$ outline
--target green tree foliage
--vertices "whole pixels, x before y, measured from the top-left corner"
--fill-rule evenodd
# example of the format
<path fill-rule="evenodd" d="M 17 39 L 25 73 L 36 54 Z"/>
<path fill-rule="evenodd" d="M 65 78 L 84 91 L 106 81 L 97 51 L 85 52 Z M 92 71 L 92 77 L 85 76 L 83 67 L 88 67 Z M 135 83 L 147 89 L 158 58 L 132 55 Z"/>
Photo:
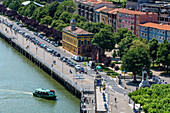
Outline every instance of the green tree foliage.
<path fill-rule="evenodd" d="M 59 4 L 59 2 L 57 1 L 53 1 L 55 2 L 51 2 L 53 3 L 51 4 L 47 7 L 46 14 L 49 16 L 53 17 L 55 12 L 56 12 L 57 8 L 57 7 Z"/>
<path fill-rule="evenodd" d="M 63 23 L 60 24 L 56 27 L 54 28 L 57 30 L 62 31 L 62 29 L 68 26 L 70 26 L 70 24 L 61 24 Z"/>
<path fill-rule="evenodd" d="M 153 63 L 153 68 L 154 66 L 154 61 L 155 61 L 157 57 L 157 53 L 159 45 L 158 44 L 158 40 L 154 38 L 151 40 L 150 40 L 148 44 L 149 48 L 149 53 Z"/>
<path fill-rule="evenodd" d="M 170 43 L 168 41 L 164 40 L 164 43 L 161 43 L 158 49 L 157 54 L 157 58 L 156 62 L 159 63 L 160 63 L 165 66 L 167 66 L 167 74 L 168 72 L 168 67 L 170 64 Z"/>
<path fill-rule="evenodd" d="M 107 49 L 112 50 L 114 47 L 116 42 L 115 41 L 114 36 L 112 32 L 107 30 L 108 29 L 101 29 L 100 32 L 95 34 L 93 39 L 92 40 L 92 44 L 93 42 L 96 46 L 97 45 L 103 49 Z"/>
<path fill-rule="evenodd" d="M 57 10 L 62 11 L 60 12 L 66 11 L 70 13 L 72 13 L 76 10 L 76 6 L 73 1 L 69 0 L 71 1 L 66 1 L 60 2 L 62 3 L 58 5 Z"/>
<path fill-rule="evenodd" d="M 131 48 L 131 49 L 127 51 L 127 53 L 123 55 L 122 60 L 122 69 L 124 69 L 130 72 L 133 72 L 134 76 L 134 81 L 136 81 L 136 74 L 137 74 L 141 75 L 142 69 L 145 65 L 148 69 L 150 66 L 150 58 L 148 53 L 147 50 L 146 50 L 143 48 L 138 47 L 136 48 Z"/>
<path fill-rule="evenodd" d="M 25 11 L 25 16 L 31 17 L 34 11 L 37 7 L 35 4 L 31 3 L 25 10 L 24 13 Z"/>
<path fill-rule="evenodd" d="M 53 20 L 51 24 L 51 27 L 56 27 L 60 24 L 66 24 L 61 20 Z"/>
<path fill-rule="evenodd" d="M 34 12 L 32 16 L 32 18 L 38 21 L 39 23 L 42 17 L 43 19 L 46 15 L 46 7 L 38 7 L 38 8 L 34 10 Z"/>
<path fill-rule="evenodd" d="M 138 39 L 132 41 L 132 46 L 131 44 L 130 48 L 143 48 L 148 51 L 149 51 L 149 47 L 145 41 L 141 41 Z"/>
<path fill-rule="evenodd" d="M 117 55 L 117 54 L 115 50 L 114 51 L 112 54 L 112 55 L 114 59 Z"/>
<path fill-rule="evenodd" d="M 128 94 L 135 103 L 139 103 L 139 104 L 144 107 L 142 107 L 145 112 L 146 113 L 169 113 L 170 111 L 169 107 L 170 105 L 170 84 L 164 85 L 165 84 L 157 85 L 159 84 L 155 84 L 150 87 L 152 88 L 141 88 L 136 91 L 134 91 Z"/>
<path fill-rule="evenodd" d="M 62 11 L 58 10 L 54 13 L 54 19 L 58 19 L 62 13 Z"/>
<path fill-rule="evenodd" d="M 12 1 L 9 5 L 8 7 L 11 9 L 15 10 L 19 10 L 18 9 L 21 5 L 19 1 Z"/>
<path fill-rule="evenodd" d="M 47 16 L 43 18 L 42 18 L 40 22 L 40 24 L 52 25 L 51 24 L 53 19 L 51 18 L 53 17 Z"/>
<path fill-rule="evenodd" d="M 61 20 L 65 22 L 66 23 L 70 23 L 70 22 L 72 15 L 72 14 L 65 11 L 66 12 L 64 12 L 60 15 L 59 20 Z"/>
<path fill-rule="evenodd" d="M 12 0 L 4 0 L 3 3 L 4 6 L 7 7 L 11 4 L 9 3 L 12 3 Z"/>
<path fill-rule="evenodd" d="M 122 39 L 126 37 L 126 35 L 125 35 L 128 31 L 128 29 L 126 28 L 121 28 L 117 30 L 117 33 L 115 33 L 116 41 L 118 44 L 121 40 Z"/>
<path fill-rule="evenodd" d="M 72 15 L 72 18 L 76 20 L 77 23 L 84 22 L 88 21 L 87 20 L 85 17 L 78 15 Z"/>
<path fill-rule="evenodd" d="M 130 33 L 132 32 L 128 32 L 124 34 L 125 38 L 124 38 L 120 41 L 118 45 L 119 53 L 120 58 L 122 58 L 122 57 L 129 49 L 132 44 L 132 42 L 136 39 L 138 38 Z"/>

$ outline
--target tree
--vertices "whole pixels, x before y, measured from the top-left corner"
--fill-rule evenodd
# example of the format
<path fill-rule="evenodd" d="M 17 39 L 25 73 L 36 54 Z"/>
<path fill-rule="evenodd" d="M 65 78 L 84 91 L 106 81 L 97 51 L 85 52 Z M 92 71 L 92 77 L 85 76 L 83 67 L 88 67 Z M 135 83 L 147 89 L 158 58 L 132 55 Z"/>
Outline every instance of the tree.
<path fill-rule="evenodd" d="M 7 7 L 11 4 L 9 3 L 12 3 L 12 0 L 4 0 L 3 3 L 4 6 Z"/>
<path fill-rule="evenodd" d="M 97 45 L 103 49 L 107 49 L 112 50 L 114 47 L 116 42 L 115 41 L 113 33 L 105 29 L 101 29 L 100 32 L 95 34 L 93 39 L 92 40 L 92 44 L 93 42 L 96 46 Z"/>
<path fill-rule="evenodd" d="M 113 61 L 110 65 L 111 68 L 114 68 L 115 64 Z"/>
<path fill-rule="evenodd" d="M 127 31 L 128 33 L 128 29 L 126 28 L 121 28 L 117 30 L 117 33 L 115 33 L 116 41 L 117 45 L 121 40 L 122 39 L 126 37 L 126 35 Z"/>
<path fill-rule="evenodd" d="M 19 1 L 13 1 L 9 4 L 9 8 L 14 10 L 18 10 L 18 9 L 21 5 Z"/>
<path fill-rule="evenodd" d="M 61 31 L 62 31 L 62 29 L 69 26 L 71 24 L 61 24 L 63 23 L 60 24 L 56 27 L 55 28 L 56 30 Z"/>
<path fill-rule="evenodd" d="M 131 44 L 130 48 L 143 48 L 148 51 L 149 51 L 149 47 L 146 42 L 142 40 L 141 42 L 139 39 L 140 38 L 137 39 L 132 41 L 132 46 Z"/>
<path fill-rule="evenodd" d="M 61 20 L 65 22 L 66 23 L 70 23 L 70 21 L 72 16 L 73 15 L 69 13 L 65 11 L 66 12 L 64 12 L 60 15 L 59 20 Z"/>
<path fill-rule="evenodd" d="M 62 3 L 58 5 L 57 10 L 62 11 L 60 12 L 67 11 L 69 13 L 74 13 L 72 12 L 76 11 L 76 6 L 73 1 L 62 1 L 64 2 L 60 2 Z"/>
<path fill-rule="evenodd" d="M 123 55 L 122 60 L 122 69 L 124 69 L 130 72 L 133 72 L 134 76 L 134 81 L 136 81 L 136 74 L 137 74 L 141 75 L 142 69 L 145 65 L 149 70 L 150 66 L 150 58 L 148 53 L 147 50 L 146 50 L 143 48 L 137 47 L 139 48 L 131 48 L 131 49 L 127 51 L 127 53 Z"/>
<path fill-rule="evenodd" d="M 111 61 L 111 57 L 104 57 L 104 60 L 103 61 L 104 65 L 108 67 L 109 66 Z"/>
<path fill-rule="evenodd" d="M 159 45 L 158 44 L 158 40 L 154 38 L 153 39 L 149 41 L 148 46 L 149 44 L 149 53 L 151 58 L 153 62 L 153 68 L 154 66 L 154 61 L 155 61 L 157 57 L 157 53 Z"/>
<path fill-rule="evenodd" d="M 168 41 L 164 40 L 164 43 L 161 43 L 158 49 L 157 54 L 157 58 L 156 62 L 159 63 L 160 63 L 165 66 L 167 66 L 167 74 L 168 72 L 168 68 L 170 64 L 170 43 Z"/>
<path fill-rule="evenodd" d="M 34 11 L 37 7 L 34 3 L 32 3 L 24 10 L 26 11 L 24 11 L 26 16 L 31 17 Z"/>
<path fill-rule="evenodd" d="M 114 59 L 117 55 L 116 51 L 114 49 L 114 51 L 112 55 Z"/>
<path fill-rule="evenodd" d="M 46 17 L 46 7 L 39 7 L 35 9 L 33 15 L 32 13 L 32 18 L 38 21 L 39 23 L 41 19 L 45 17 Z"/>
<path fill-rule="evenodd" d="M 53 17 L 47 16 L 43 18 L 42 18 L 40 22 L 40 24 L 44 24 L 49 25 L 51 24 L 53 19 L 51 18 Z"/>
<path fill-rule="evenodd" d="M 51 27 L 56 27 L 60 24 L 66 24 L 61 20 L 56 20 L 54 19 L 51 24 Z"/>
<path fill-rule="evenodd" d="M 115 66 L 115 69 L 116 71 L 119 70 L 119 66 Z"/>
<path fill-rule="evenodd" d="M 75 19 L 76 22 L 78 23 L 82 22 L 86 22 L 88 20 L 84 17 L 79 15 L 72 15 L 72 18 Z"/>
<path fill-rule="evenodd" d="M 48 6 L 46 11 L 47 15 L 53 17 L 55 12 L 56 12 L 57 8 L 57 7 L 59 4 L 59 2 L 57 1 L 53 1 L 55 2 L 51 2 L 53 3 Z"/>
<path fill-rule="evenodd" d="M 118 45 L 119 53 L 120 58 L 122 58 L 122 57 L 129 49 L 132 44 L 132 41 L 136 39 L 137 39 L 137 37 L 129 33 L 124 34 L 127 36 L 121 40 Z"/>

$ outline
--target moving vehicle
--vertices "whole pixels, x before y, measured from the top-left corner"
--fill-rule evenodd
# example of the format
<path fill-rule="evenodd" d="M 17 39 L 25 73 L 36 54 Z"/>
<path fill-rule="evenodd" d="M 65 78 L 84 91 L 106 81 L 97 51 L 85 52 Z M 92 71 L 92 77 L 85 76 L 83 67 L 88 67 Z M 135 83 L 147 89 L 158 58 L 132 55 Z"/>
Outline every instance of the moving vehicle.
<path fill-rule="evenodd" d="M 56 95 L 54 90 L 49 90 L 41 88 L 37 89 L 36 89 L 34 93 L 33 91 L 33 96 L 40 97 L 38 98 L 43 98 L 52 100 L 56 100 L 57 95 Z"/>

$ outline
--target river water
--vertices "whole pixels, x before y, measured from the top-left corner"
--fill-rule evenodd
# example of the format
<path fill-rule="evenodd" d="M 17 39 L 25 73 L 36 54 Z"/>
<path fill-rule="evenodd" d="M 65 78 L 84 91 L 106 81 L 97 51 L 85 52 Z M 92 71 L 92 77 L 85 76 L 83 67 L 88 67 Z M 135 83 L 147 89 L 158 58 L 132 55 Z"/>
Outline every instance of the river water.
<path fill-rule="evenodd" d="M 80 100 L 78 99 L 70 93 L 61 85 L 41 70 L 27 59 L 10 46 L 4 41 L 0 38 L 0 113 L 79 113 L 80 107 Z M 58 96 L 56 101 L 43 99 L 42 98 L 32 97 L 32 92 L 37 88 L 55 89 L 57 96 Z"/>

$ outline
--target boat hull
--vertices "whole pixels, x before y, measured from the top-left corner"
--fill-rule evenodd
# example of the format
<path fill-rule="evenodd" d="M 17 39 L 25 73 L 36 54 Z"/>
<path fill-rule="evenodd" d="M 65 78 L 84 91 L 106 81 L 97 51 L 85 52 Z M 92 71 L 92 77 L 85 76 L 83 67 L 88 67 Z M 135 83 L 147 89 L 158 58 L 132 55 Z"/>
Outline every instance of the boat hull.
<path fill-rule="evenodd" d="M 56 100 L 56 96 L 54 95 L 55 96 L 42 95 L 34 93 L 33 92 L 33 96 L 35 96 L 41 98 L 47 99 L 50 100 Z"/>

